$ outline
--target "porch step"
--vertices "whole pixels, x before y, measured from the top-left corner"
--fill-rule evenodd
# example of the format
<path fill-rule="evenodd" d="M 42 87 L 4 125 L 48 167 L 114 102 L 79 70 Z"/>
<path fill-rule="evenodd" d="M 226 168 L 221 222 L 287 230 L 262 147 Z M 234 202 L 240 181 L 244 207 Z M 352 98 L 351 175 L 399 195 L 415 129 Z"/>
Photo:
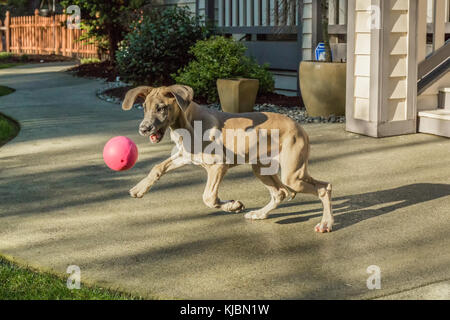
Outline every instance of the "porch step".
<path fill-rule="evenodd" d="M 275 84 L 275 92 L 279 94 L 283 94 L 289 96 L 297 96 L 297 72 L 293 71 L 270 70 L 274 76 Z"/>
<path fill-rule="evenodd" d="M 450 110 L 450 88 L 441 88 L 439 91 L 439 105 L 438 103 L 439 108 L 444 108 L 442 109 Z"/>
<path fill-rule="evenodd" d="M 446 137 L 450 138 L 450 110 L 446 109 L 438 109 L 432 110 L 422 111 L 418 113 L 418 131 L 422 133 L 427 133 Z"/>

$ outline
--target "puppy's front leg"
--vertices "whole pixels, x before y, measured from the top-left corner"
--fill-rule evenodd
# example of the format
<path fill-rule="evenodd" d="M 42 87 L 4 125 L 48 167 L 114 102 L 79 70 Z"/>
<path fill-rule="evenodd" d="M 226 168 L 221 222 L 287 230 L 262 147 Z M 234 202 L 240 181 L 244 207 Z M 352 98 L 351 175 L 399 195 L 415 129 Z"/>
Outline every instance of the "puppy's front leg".
<path fill-rule="evenodd" d="M 142 180 L 134 187 L 129 191 L 131 197 L 136 198 L 142 198 L 144 194 L 148 192 L 155 182 L 159 180 L 161 176 L 168 172 L 183 166 L 188 163 L 183 158 L 179 157 L 171 158 L 165 160 L 159 164 L 155 165 L 152 169 L 147 177 Z"/>

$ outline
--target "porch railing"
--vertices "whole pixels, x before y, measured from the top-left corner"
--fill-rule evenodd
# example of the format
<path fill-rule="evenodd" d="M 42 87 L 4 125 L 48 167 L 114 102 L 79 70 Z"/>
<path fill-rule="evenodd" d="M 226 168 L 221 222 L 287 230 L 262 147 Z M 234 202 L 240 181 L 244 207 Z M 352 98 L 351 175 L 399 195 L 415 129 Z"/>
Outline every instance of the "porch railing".
<path fill-rule="evenodd" d="M 450 61 L 450 40 L 446 41 L 446 34 L 450 33 L 450 0 L 418 0 L 417 39 L 418 84 L 418 94 L 422 92 L 441 74 L 449 71 Z M 427 44 L 428 34 L 432 34 L 431 41 L 431 45 Z"/>
<path fill-rule="evenodd" d="M 329 12 L 328 10 L 329 27 L 328 29 L 330 34 L 347 34 L 347 20 L 348 0 L 329 0 Z"/>
<path fill-rule="evenodd" d="M 297 33 L 297 28 L 302 1 L 294 0 L 218 0 L 217 17 L 215 20 L 218 28 L 225 33 L 262 34 L 285 33 Z"/>
<path fill-rule="evenodd" d="M 310 3 L 313 5 L 318 5 L 317 1 L 305 0 L 219 0 L 199 0 L 199 5 L 205 8 L 205 15 L 215 22 L 217 27 L 228 33 L 264 34 L 279 33 L 297 33 L 299 21 L 309 15 L 308 11 L 303 12 L 302 5 Z M 330 34 L 345 34 L 347 21 L 347 4 L 348 0 L 329 0 L 329 30 Z"/>

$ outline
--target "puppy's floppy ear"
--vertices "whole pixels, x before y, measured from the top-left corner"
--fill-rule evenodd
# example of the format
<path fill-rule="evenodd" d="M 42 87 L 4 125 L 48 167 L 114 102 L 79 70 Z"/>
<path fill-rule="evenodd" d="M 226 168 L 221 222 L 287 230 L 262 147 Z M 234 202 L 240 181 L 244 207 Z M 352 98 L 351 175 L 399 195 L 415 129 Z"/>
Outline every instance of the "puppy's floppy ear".
<path fill-rule="evenodd" d="M 194 96 L 194 92 L 192 88 L 188 86 L 182 85 L 173 85 L 168 87 L 169 92 L 174 96 L 178 104 L 183 111 L 187 111 L 186 110 L 192 101 Z"/>
<path fill-rule="evenodd" d="M 130 110 L 138 96 L 141 96 L 145 98 L 154 88 L 153 87 L 145 86 L 140 86 L 130 90 L 127 92 L 122 105 L 122 109 L 125 110 Z"/>

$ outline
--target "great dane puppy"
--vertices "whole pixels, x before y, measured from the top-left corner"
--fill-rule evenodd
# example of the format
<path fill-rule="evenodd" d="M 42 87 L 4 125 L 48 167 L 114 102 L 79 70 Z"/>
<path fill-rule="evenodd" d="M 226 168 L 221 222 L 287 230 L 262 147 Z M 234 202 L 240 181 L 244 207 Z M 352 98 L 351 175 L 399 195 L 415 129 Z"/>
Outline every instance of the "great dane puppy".
<path fill-rule="evenodd" d="M 254 220 L 267 218 L 270 211 L 274 209 L 287 197 L 291 199 L 298 193 L 306 193 L 318 196 L 323 205 L 323 216 L 320 223 L 315 226 L 315 232 L 331 232 L 334 221 L 332 213 L 331 198 L 332 184 L 313 179 L 308 173 L 307 169 L 310 147 L 308 135 L 297 122 L 281 114 L 264 112 L 233 114 L 216 111 L 200 106 L 193 101 L 194 94 L 191 87 L 180 85 L 156 88 L 145 86 L 141 86 L 128 91 L 121 108 L 129 111 L 139 96 L 144 98 L 144 118 L 139 126 L 139 133 L 143 136 L 148 136 L 152 143 L 159 143 L 169 128 L 171 139 L 175 142 L 177 151 L 172 153 L 171 157 L 159 164 L 154 166 L 148 175 L 128 192 L 135 198 L 140 198 L 166 173 L 187 164 L 199 165 L 206 169 L 208 177 L 202 200 L 208 207 L 221 209 L 228 212 L 241 212 L 244 208 L 243 202 L 235 200 L 221 200 L 218 196 L 219 185 L 229 168 L 239 164 L 232 161 L 206 161 L 211 154 L 205 152 L 208 144 L 217 139 L 217 133 L 221 134 L 223 147 L 227 152 L 231 152 L 236 160 L 238 153 L 235 142 L 243 137 L 227 136 L 224 131 L 230 130 L 245 132 L 252 130 L 256 132 L 268 132 L 268 136 L 272 136 L 271 132 L 277 132 L 278 138 L 275 142 L 271 139 L 266 147 L 267 151 L 279 150 L 277 162 L 282 172 L 263 173 L 269 164 L 259 159 L 252 162 L 253 172 L 269 190 L 271 197 L 270 202 L 262 208 L 245 214 L 245 218 Z M 206 135 L 209 141 L 203 141 L 196 151 L 193 141 L 187 141 L 185 132 L 191 137 L 195 136 L 195 126 L 201 124 L 201 136 Z M 243 152 L 248 160 L 251 142 L 247 142 Z M 257 139 L 256 143 L 261 143 L 261 135 L 256 135 Z"/>

